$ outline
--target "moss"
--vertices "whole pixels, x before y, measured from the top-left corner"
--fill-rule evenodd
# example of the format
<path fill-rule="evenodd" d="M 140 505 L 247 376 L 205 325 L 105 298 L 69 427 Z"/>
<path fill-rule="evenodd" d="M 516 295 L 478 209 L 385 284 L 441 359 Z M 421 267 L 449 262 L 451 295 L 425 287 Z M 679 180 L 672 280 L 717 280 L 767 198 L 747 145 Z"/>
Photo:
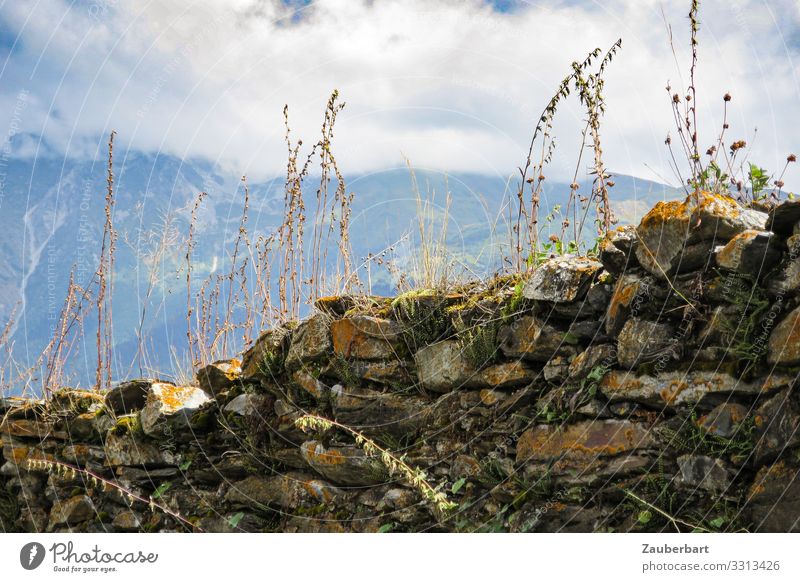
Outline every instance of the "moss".
<path fill-rule="evenodd" d="M 139 413 L 135 413 L 118 417 L 114 426 L 111 430 L 112 433 L 118 436 L 129 434 L 135 436 L 142 436 L 144 433 L 141 424 Z"/>

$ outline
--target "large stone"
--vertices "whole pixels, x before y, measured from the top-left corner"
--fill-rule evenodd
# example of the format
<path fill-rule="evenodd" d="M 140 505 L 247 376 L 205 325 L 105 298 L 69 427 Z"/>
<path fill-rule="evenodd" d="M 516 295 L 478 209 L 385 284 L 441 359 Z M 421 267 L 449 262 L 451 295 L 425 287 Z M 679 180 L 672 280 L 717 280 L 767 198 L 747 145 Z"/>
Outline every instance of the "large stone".
<path fill-rule="evenodd" d="M 606 270 L 614 275 L 618 275 L 639 265 L 634 253 L 633 248 L 636 241 L 636 228 L 632 225 L 626 225 L 620 226 L 606 234 L 600 242 L 600 252 L 599 257 L 601 262 Z"/>
<path fill-rule="evenodd" d="M 777 457 L 800 443 L 800 404 L 789 389 L 780 392 L 760 406 L 757 410 L 755 416 L 755 447 L 753 453 L 753 461 L 757 466 Z"/>
<path fill-rule="evenodd" d="M 81 494 L 62 501 L 58 499 L 54 504 L 50 514 L 49 530 L 61 525 L 75 525 L 88 520 L 95 516 L 95 508 L 91 498 L 84 494 Z"/>
<path fill-rule="evenodd" d="M 304 473 L 290 472 L 285 474 L 268 477 L 256 476 L 251 476 L 232 485 L 224 497 L 226 501 L 237 506 L 256 508 L 278 507 L 284 509 L 293 509 L 305 504 L 317 505 L 321 503 L 328 504 L 342 496 L 341 492 L 324 481 L 312 477 Z"/>
<path fill-rule="evenodd" d="M 800 472 L 797 467 L 791 466 L 785 461 L 779 461 L 773 464 L 761 468 L 755 477 L 747 495 L 746 505 L 746 513 L 752 525 L 751 531 L 766 533 L 795 533 L 800 532 Z"/>
<path fill-rule="evenodd" d="M 686 486 L 718 493 L 724 493 L 731 485 L 731 475 L 721 460 L 702 455 L 684 455 L 677 458 L 682 481 Z"/>
<path fill-rule="evenodd" d="M 259 416 L 265 414 L 265 407 L 269 399 L 264 394 L 254 394 L 246 393 L 238 396 L 231 400 L 224 408 L 224 412 L 244 417 L 250 417 Z"/>
<path fill-rule="evenodd" d="M 493 365 L 483 369 L 476 376 L 473 386 L 477 388 L 506 389 L 512 388 L 530 383 L 537 375 L 520 361 L 514 362 L 505 362 Z"/>
<path fill-rule="evenodd" d="M 114 387 L 106 394 L 105 403 L 107 409 L 111 411 L 116 415 L 123 415 L 132 413 L 144 407 L 148 393 L 152 384 L 159 380 L 143 379 L 137 379 L 131 381 L 123 382 Z"/>
<path fill-rule="evenodd" d="M 777 205 L 770 210 L 766 228 L 781 236 L 786 237 L 792 234 L 796 226 L 800 221 L 800 199 L 787 200 Z"/>
<path fill-rule="evenodd" d="M 532 315 L 527 315 L 518 318 L 511 323 L 501 326 L 498 332 L 498 339 L 500 343 L 500 349 L 505 356 L 511 358 L 523 358 L 535 361 L 545 362 L 550 360 L 560 349 L 570 345 L 564 340 L 568 339 L 567 334 L 560 330 Z"/>
<path fill-rule="evenodd" d="M 211 400 L 205 392 L 198 387 L 190 386 L 177 386 L 170 384 L 158 382 L 151 385 L 145 405 L 140 414 L 141 426 L 146 435 L 157 437 L 166 436 L 174 430 L 180 430 L 189 426 L 192 415 Z"/>
<path fill-rule="evenodd" d="M 413 437 L 425 426 L 431 409 L 429 400 L 415 395 L 388 392 L 384 393 L 362 388 L 347 388 L 337 385 L 332 390 L 332 408 L 338 421 L 369 436 L 381 438 L 391 434 L 394 438 Z"/>
<path fill-rule="evenodd" d="M 228 391 L 237 384 L 242 375 L 242 369 L 240 360 L 233 359 L 231 360 L 223 360 L 214 362 L 199 369 L 196 374 L 196 378 L 199 388 L 213 398 Z"/>
<path fill-rule="evenodd" d="M 620 370 L 612 370 L 604 376 L 600 383 L 600 392 L 613 401 L 634 401 L 655 406 L 673 406 L 686 403 L 697 403 L 710 394 L 767 395 L 790 385 L 794 382 L 794 376 L 783 374 L 773 374 L 763 379 L 750 382 L 724 373 L 702 371 L 686 372 L 677 371 L 661 373 L 656 376 L 640 375 Z"/>
<path fill-rule="evenodd" d="M 367 316 L 355 316 L 334 321 L 330 327 L 334 354 L 347 359 L 380 360 L 396 358 L 402 331 L 398 323 L 394 321 Z"/>
<path fill-rule="evenodd" d="M 160 467 L 178 464 L 176 458 L 169 450 L 161 450 L 156 442 L 136 437 L 129 433 L 121 435 L 116 434 L 112 431 L 107 436 L 105 442 L 105 463 L 109 466 L 129 466 Z"/>
<path fill-rule="evenodd" d="M 619 333 L 631 315 L 635 315 L 649 299 L 649 289 L 648 282 L 639 275 L 635 274 L 623 274 L 616 284 L 606 312 L 605 329 L 608 334 L 614 336 Z"/>
<path fill-rule="evenodd" d="M 722 268 L 757 277 L 771 270 L 780 258 L 781 253 L 774 234 L 767 231 L 747 230 L 736 235 L 723 247 L 716 252 L 716 264 Z"/>
<path fill-rule="evenodd" d="M 420 382 L 425 388 L 434 392 L 442 393 L 456 390 L 463 387 L 473 381 L 477 372 L 464 355 L 461 345 L 456 340 L 449 340 L 425 346 L 415 354 L 415 361 Z"/>
<path fill-rule="evenodd" d="M 285 362 L 288 368 L 294 369 L 304 364 L 322 359 L 331 351 L 330 319 L 329 315 L 318 313 L 299 324 L 292 336 Z"/>
<path fill-rule="evenodd" d="M 674 350 L 678 347 L 673 343 L 674 332 L 671 325 L 634 318 L 626 322 L 619 334 L 618 341 L 617 358 L 621 368 L 632 369 L 640 364 L 656 361 L 663 361 L 665 365 L 669 360 L 674 359 Z"/>
<path fill-rule="evenodd" d="M 591 372 L 596 368 L 600 368 L 604 374 L 617 362 L 617 351 L 615 346 L 611 344 L 599 344 L 590 346 L 585 350 L 577 354 L 570 364 L 568 372 L 568 377 L 573 380 L 582 380 Z"/>
<path fill-rule="evenodd" d="M 781 321 L 775 327 L 772 331 L 769 339 L 767 357 L 769 363 L 787 366 L 792 366 L 800 364 L 800 306 L 793 310 Z"/>
<path fill-rule="evenodd" d="M 703 265 L 707 260 L 707 251 L 711 249 L 714 241 L 726 242 L 736 235 L 748 229 L 764 230 L 767 218 L 765 213 L 742 207 L 730 197 L 700 191 L 697 198 L 692 194 L 683 201 L 659 202 L 642 220 L 637 229 L 639 242 L 636 246 L 636 256 L 642 266 L 652 274 L 662 279 L 681 271 L 689 270 Z"/>
<path fill-rule="evenodd" d="M 559 303 L 576 301 L 582 299 L 594 279 L 602 268 L 602 264 L 596 260 L 584 257 L 564 256 L 546 261 L 537 267 L 523 288 L 523 295 L 529 299 Z"/>
<path fill-rule="evenodd" d="M 614 456 L 653 446 L 655 441 L 644 425 L 627 421 L 609 420 L 600 421 L 590 420 L 564 426 L 548 425 L 539 425 L 524 431 L 517 444 L 517 464 L 528 461 L 537 462 L 545 462 L 555 460 L 563 457 L 580 460 L 591 461 L 597 457 Z"/>
<path fill-rule="evenodd" d="M 388 476 L 387 471 L 377 458 L 368 456 L 361 448 L 350 446 L 324 446 L 320 441 L 307 441 L 301 445 L 301 453 L 303 458 L 310 467 L 325 478 L 337 484 L 355 486 L 374 484 L 384 482 Z"/>
<path fill-rule="evenodd" d="M 748 415 L 748 408 L 740 404 L 734 403 L 726 402 L 718 405 L 710 412 L 706 415 L 701 416 L 697 421 L 698 426 L 707 433 L 712 435 L 730 439 L 736 435 Z"/>
<path fill-rule="evenodd" d="M 0 421 L 0 435 L 4 434 L 16 437 L 31 438 L 42 440 L 49 438 L 67 440 L 69 437 L 68 433 L 56 429 L 54 424 L 43 420 L 20 418 L 14 418 L 7 416 Z"/>

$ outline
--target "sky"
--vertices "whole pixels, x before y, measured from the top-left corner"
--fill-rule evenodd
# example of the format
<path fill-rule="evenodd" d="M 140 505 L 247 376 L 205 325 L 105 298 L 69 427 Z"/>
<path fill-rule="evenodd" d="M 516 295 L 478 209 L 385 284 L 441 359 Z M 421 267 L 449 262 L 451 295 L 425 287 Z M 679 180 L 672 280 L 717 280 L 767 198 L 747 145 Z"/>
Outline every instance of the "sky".
<path fill-rule="evenodd" d="M 311 143 L 319 135 L 324 105 L 335 88 L 347 105 L 338 120 L 333 148 L 346 173 L 366 173 L 404 165 L 406 157 L 418 168 L 508 176 L 523 162 L 536 119 L 570 66 L 597 46 L 605 49 L 622 37 L 623 48 L 607 70 L 602 140 L 605 163 L 612 171 L 676 184 L 664 138 L 675 131 L 666 84 L 683 93 L 688 81 L 689 45 L 688 1 L 622 0 L 571 1 L 393 0 L 0 0 L 0 133 L 16 135 L 2 155 L 100 157 L 109 132 L 116 129 L 118 143 L 137 150 L 208 159 L 233 172 L 257 178 L 279 175 L 285 170 L 283 107 L 288 104 L 293 135 Z M 701 149 L 713 143 L 722 123 L 724 93 L 733 95 L 728 110 L 729 138 L 747 140 L 752 161 L 771 170 L 782 169 L 787 154 L 800 152 L 800 3 L 796 0 L 723 0 L 701 2 L 697 96 Z M 559 108 L 554 127 L 558 147 L 548 174 L 569 180 L 577 164 L 584 113 L 573 97 Z M 800 188 L 800 170 L 792 166 L 784 179 L 789 187 Z"/>

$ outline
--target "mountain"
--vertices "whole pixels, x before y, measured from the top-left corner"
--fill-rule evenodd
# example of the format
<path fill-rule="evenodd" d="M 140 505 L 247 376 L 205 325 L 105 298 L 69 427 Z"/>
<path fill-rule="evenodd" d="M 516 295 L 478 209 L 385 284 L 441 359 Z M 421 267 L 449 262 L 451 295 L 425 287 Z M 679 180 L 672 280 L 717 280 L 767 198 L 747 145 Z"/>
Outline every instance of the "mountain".
<path fill-rule="evenodd" d="M 198 210 L 192 269 L 200 278 L 228 273 L 230 250 L 238 234 L 244 196 L 240 177 L 200 160 L 182 160 L 172 156 L 130 152 L 115 155 L 115 189 L 114 224 L 118 233 L 113 296 L 114 313 L 115 375 L 142 374 L 136 362 L 139 325 L 146 332 L 151 369 L 164 373 L 185 359 L 186 331 L 185 243 L 192 207 L 200 190 L 209 194 Z M 0 322 L 7 321 L 16 308 L 13 336 L 15 359 L 30 365 L 53 334 L 72 271 L 78 285 L 88 285 L 97 267 L 105 217 L 106 162 L 42 157 L 7 159 L 0 205 Z M 445 175 L 438 172 L 393 170 L 346 177 L 348 192 L 354 192 L 350 233 L 354 259 L 360 260 L 389 248 L 401 270 L 409 269 L 419 241 L 418 199 L 413 180 L 422 200 L 429 201 L 426 224 L 436 238 L 445 234 L 449 252 L 457 256 L 469 273 L 482 276 L 495 270 L 508 239 L 509 204 L 516 200 L 515 179 L 472 174 Z M 633 222 L 656 201 L 680 196 L 677 190 L 654 182 L 626 176 L 616 176 L 612 203 L 623 221 Z M 247 230 L 251 239 L 274 232 L 282 220 L 284 198 L 283 177 L 249 185 L 250 200 Z M 94 376 L 96 322 L 84 317 L 84 341 L 70 357 L 70 369 L 76 383 L 91 383 Z M 541 217 L 566 204 L 569 188 L 566 184 L 548 184 L 543 195 Z M 390 294 L 398 276 L 371 262 L 372 293 Z M 308 181 L 307 200 L 313 200 L 317 188 L 312 176 Z M 592 186 L 586 181 L 579 190 L 587 193 Z M 591 215 L 585 232 L 592 232 Z M 557 229 L 561 219 L 555 218 L 552 225 Z"/>

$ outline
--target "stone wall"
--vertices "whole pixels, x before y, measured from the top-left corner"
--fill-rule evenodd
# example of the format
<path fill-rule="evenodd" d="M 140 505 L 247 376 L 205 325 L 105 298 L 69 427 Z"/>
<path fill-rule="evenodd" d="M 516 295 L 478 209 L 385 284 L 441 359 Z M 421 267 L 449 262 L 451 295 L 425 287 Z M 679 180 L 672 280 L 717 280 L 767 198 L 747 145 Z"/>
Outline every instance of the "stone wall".
<path fill-rule="evenodd" d="M 64 389 L 45 401 L 3 399 L 0 404 L 4 464 L 0 470 L 0 524 L 5 531 L 561 531 L 797 531 L 800 527 L 799 435 L 800 401 L 794 386 L 800 364 L 800 257 L 800 202 L 788 202 L 772 209 L 742 208 L 729 198 L 704 193 L 698 199 L 658 204 L 637 227 L 622 227 L 605 237 L 596 258 L 558 257 L 544 262 L 526 277 L 502 277 L 445 294 L 421 291 L 390 298 L 322 298 L 310 319 L 268 331 L 240 358 L 199 369 L 195 386 L 177 386 L 155 380 L 124 382 L 106 394 Z M 402 471 L 391 471 L 372 445 L 388 450 L 458 506 L 442 513 Z M 296 421 L 310 412 L 362 434 L 335 427 L 302 431 Z"/>

